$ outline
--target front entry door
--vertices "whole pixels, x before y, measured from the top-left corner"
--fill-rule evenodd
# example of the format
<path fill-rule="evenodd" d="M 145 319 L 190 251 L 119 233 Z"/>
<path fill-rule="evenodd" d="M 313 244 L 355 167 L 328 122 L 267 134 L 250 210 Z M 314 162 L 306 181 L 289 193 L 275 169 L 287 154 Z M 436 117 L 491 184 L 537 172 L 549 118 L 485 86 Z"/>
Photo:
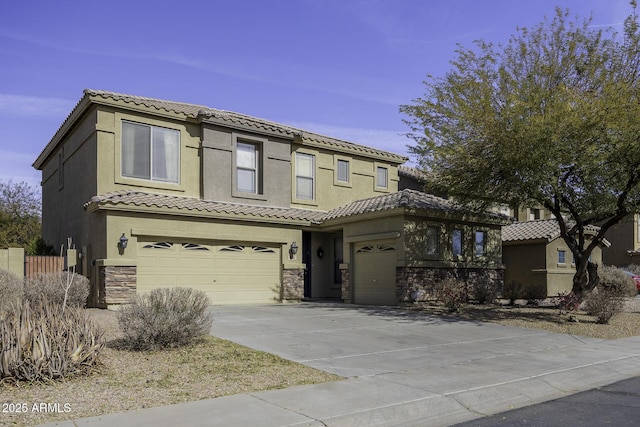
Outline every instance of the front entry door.
<path fill-rule="evenodd" d="M 311 275 L 312 263 L 311 240 L 311 233 L 307 231 L 303 231 L 302 252 L 302 261 L 306 266 L 304 273 L 304 298 L 311 298 Z"/>

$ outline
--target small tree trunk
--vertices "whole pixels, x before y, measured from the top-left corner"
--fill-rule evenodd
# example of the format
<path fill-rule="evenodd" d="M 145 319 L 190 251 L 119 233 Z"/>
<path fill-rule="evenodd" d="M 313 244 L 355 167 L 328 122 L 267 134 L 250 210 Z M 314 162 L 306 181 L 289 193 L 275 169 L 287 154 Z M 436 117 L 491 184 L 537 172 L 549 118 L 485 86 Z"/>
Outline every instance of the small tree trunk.
<path fill-rule="evenodd" d="M 598 265 L 587 260 L 586 260 L 583 265 L 577 265 L 575 274 L 573 278 L 573 282 L 572 291 L 577 298 L 580 303 L 586 295 L 586 293 L 594 289 L 599 282 L 599 277 L 597 271 Z"/>
<path fill-rule="evenodd" d="M 587 291 L 591 291 L 599 284 L 598 265 L 589 261 L 587 265 L 588 279 Z"/>

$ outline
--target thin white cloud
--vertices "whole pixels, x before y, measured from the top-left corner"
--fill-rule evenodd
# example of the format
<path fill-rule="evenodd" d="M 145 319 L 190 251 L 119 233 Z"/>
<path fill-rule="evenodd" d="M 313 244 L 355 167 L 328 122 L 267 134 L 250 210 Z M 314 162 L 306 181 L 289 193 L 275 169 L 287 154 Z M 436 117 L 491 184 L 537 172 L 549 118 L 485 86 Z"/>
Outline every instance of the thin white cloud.
<path fill-rule="evenodd" d="M 63 117 L 70 112 L 73 107 L 74 103 L 66 99 L 47 97 L 36 97 L 20 95 L 4 94 L 0 94 L 0 113 L 7 114 L 46 117 Z"/>
<path fill-rule="evenodd" d="M 63 52 L 83 55 L 127 59 L 141 59 L 172 64 L 244 80 L 309 90 L 317 90 L 358 99 L 393 105 L 397 105 L 403 102 L 405 95 L 397 93 L 398 83 L 345 72 L 336 73 L 334 68 L 319 73 L 318 65 L 306 66 L 296 63 L 286 64 L 286 75 L 276 73 L 271 75 L 255 71 L 259 69 L 276 69 L 282 67 L 281 61 L 272 61 L 261 59 L 262 67 L 248 66 L 246 58 L 240 57 L 223 59 L 219 58 L 215 62 L 193 59 L 178 53 L 154 51 L 151 47 L 134 48 L 121 46 L 115 48 L 92 46 L 90 49 L 41 39 L 21 34 L 0 31 L 0 37 L 16 40 Z M 311 81 L 308 76 L 314 76 Z"/>
<path fill-rule="evenodd" d="M 32 164 L 37 155 L 31 153 L 19 152 L 4 150 L 0 150 L 0 181 L 5 182 L 11 181 L 16 182 L 26 182 L 34 188 L 40 188 L 41 172 L 33 168 Z"/>

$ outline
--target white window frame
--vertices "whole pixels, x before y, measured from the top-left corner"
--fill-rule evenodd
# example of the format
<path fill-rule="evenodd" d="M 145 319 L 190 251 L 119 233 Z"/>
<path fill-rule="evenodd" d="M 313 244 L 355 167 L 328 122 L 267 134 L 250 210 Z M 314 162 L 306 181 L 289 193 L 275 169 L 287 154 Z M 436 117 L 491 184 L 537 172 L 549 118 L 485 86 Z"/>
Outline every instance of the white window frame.
<path fill-rule="evenodd" d="M 260 147 L 257 143 L 242 140 L 238 140 L 236 144 L 235 181 L 235 190 L 240 193 L 257 194 L 261 194 L 260 181 Z M 250 166 L 242 166 L 239 164 L 240 160 L 240 147 L 248 147 L 252 149 L 253 159 L 253 164 Z M 242 171 L 248 171 L 253 173 L 252 189 L 241 189 L 240 184 L 239 173 Z"/>
<path fill-rule="evenodd" d="M 487 256 L 487 246 L 488 232 L 485 230 L 475 230 L 474 233 L 474 250 L 473 248 L 475 258 L 483 258 Z M 480 253 L 478 250 L 478 242 L 479 244 L 478 238 L 479 234 L 483 236 L 482 241 L 482 250 Z"/>
<path fill-rule="evenodd" d="M 376 166 L 376 187 L 379 188 L 387 190 L 389 187 L 389 170 L 387 167 L 381 166 Z M 381 182 L 381 172 L 384 172 L 384 177 L 383 182 Z"/>
<path fill-rule="evenodd" d="M 372 178 L 373 176 L 373 191 L 378 192 L 388 193 L 392 191 L 391 172 L 392 168 L 388 163 L 374 162 L 373 165 Z M 381 180 L 381 172 L 384 171 L 384 180 Z"/>
<path fill-rule="evenodd" d="M 451 250 L 454 261 L 456 261 L 464 259 L 464 230 L 459 227 L 454 227 L 451 231 Z M 456 232 L 460 233 L 459 234 L 459 238 L 460 252 L 457 254 L 455 250 L 455 244 Z"/>
<path fill-rule="evenodd" d="M 341 183 L 350 183 L 350 164 L 349 160 L 337 158 L 336 163 L 336 180 Z M 344 165 L 344 171 L 341 170 L 341 165 Z M 341 176 L 341 172 L 344 172 L 344 177 Z"/>
<path fill-rule="evenodd" d="M 567 257 L 567 253 L 566 250 L 562 249 L 558 249 L 557 254 L 557 265 L 560 266 L 566 266 Z"/>
<path fill-rule="evenodd" d="M 295 199 L 310 202 L 316 200 L 316 183 L 315 179 L 316 175 L 315 169 L 316 165 L 316 157 L 314 154 L 303 152 L 295 152 Z M 299 166 L 300 166 L 302 158 L 308 158 L 311 162 L 310 171 L 310 175 L 301 175 Z M 311 180 L 311 195 L 301 194 L 299 184 L 300 180 Z"/>
<path fill-rule="evenodd" d="M 442 255 L 442 229 L 440 225 L 434 224 L 426 224 L 424 228 L 424 238 L 423 251 L 425 259 L 441 259 Z M 434 246 L 432 247 L 433 251 L 430 250 L 430 243 L 432 243 L 431 238 L 435 238 Z"/>
<path fill-rule="evenodd" d="M 172 184 L 180 184 L 180 180 L 181 134 L 179 130 L 165 127 L 136 122 L 127 120 L 122 120 L 121 127 L 120 167 L 121 177 L 129 179 L 138 179 L 153 182 Z M 149 129 L 148 152 L 148 176 L 135 175 L 135 171 L 129 174 L 125 173 L 126 167 L 125 162 L 128 162 L 127 151 L 124 146 L 132 142 L 125 139 L 126 132 L 124 128 L 128 125 L 145 127 Z M 173 166 L 176 170 L 168 171 L 167 177 L 160 177 L 154 174 L 156 167 L 154 159 L 155 155 L 154 142 L 154 136 L 155 132 L 165 132 L 172 134 L 176 137 L 174 151 L 175 159 L 170 159 L 166 162 L 169 167 Z M 165 146 L 165 153 L 168 151 Z M 173 177 L 168 175 L 176 175 Z"/>

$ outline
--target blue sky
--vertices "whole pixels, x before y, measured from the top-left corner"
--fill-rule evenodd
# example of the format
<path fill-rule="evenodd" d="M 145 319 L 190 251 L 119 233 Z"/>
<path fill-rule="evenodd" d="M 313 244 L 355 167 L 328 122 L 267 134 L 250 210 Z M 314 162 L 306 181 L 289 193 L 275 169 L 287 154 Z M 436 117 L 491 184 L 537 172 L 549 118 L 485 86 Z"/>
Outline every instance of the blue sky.
<path fill-rule="evenodd" d="M 134 0 L 101 2 L 68 0 L 4 1 L 0 7 L 0 181 L 11 179 L 39 186 L 40 174 L 30 166 L 87 88 L 98 89 L 205 105 L 247 114 L 402 154 L 410 140 L 401 135 L 407 131 L 397 107 L 423 94 L 422 82 L 427 74 L 441 76 L 449 69 L 457 43 L 469 48 L 476 38 L 503 44 L 520 27 L 538 24 L 558 6 L 583 19 L 593 15 L 593 26 L 613 26 L 617 31 L 631 10 L 628 0 L 246 0 L 138 1 Z"/>

